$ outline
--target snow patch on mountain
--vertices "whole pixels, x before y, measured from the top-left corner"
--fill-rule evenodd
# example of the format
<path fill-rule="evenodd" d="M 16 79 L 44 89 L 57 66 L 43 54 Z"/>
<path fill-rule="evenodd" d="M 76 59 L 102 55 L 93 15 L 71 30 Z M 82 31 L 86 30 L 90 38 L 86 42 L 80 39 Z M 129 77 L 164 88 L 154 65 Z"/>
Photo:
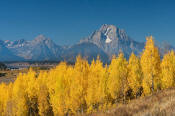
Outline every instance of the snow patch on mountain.
<path fill-rule="evenodd" d="M 106 41 L 106 43 L 110 43 L 112 40 L 107 36 L 105 43 Z"/>

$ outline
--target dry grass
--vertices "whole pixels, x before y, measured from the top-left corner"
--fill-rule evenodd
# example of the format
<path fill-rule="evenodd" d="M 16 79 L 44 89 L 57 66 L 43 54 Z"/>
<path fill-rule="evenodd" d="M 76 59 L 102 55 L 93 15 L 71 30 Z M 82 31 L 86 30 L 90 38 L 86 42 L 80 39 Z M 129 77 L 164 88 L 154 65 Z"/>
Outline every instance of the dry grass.
<path fill-rule="evenodd" d="M 118 105 L 118 107 L 105 112 L 100 112 L 89 115 L 92 116 L 175 116 L 175 88 L 170 88 L 172 89 L 167 89 L 153 94 L 153 95 L 145 97 L 142 97 L 138 99 L 133 100 L 129 103 L 128 104 L 124 104 Z"/>

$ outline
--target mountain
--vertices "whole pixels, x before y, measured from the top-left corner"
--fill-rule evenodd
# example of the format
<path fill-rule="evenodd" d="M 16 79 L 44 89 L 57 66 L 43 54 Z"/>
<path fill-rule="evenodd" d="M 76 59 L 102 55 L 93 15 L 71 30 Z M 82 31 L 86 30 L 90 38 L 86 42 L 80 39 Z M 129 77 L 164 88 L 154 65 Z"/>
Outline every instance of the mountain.
<path fill-rule="evenodd" d="M 0 40 L 0 61 L 19 61 L 24 59 L 20 57 L 15 55 L 16 54 L 14 54 L 5 46 L 4 41 Z"/>
<path fill-rule="evenodd" d="M 158 46 L 161 58 L 163 58 L 164 54 L 168 53 L 169 51 L 174 50 L 175 52 L 175 47 L 166 42 L 161 42 L 163 43 L 156 42 L 156 46 Z"/>
<path fill-rule="evenodd" d="M 80 43 L 92 43 L 96 45 L 101 49 L 107 54 L 108 54 L 109 58 L 111 58 L 113 54 L 117 54 L 116 55 L 121 51 L 126 55 L 124 56 L 128 58 L 131 53 L 133 52 L 138 55 L 142 51 L 144 47 L 144 43 L 140 43 L 135 41 L 128 36 L 125 31 L 121 29 L 114 26 L 115 25 L 111 25 L 103 24 L 100 29 L 95 31 L 88 37 L 84 39 L 80 40 Z"/>
<path fill-rule="evenodd" d="M 26 60 L 32 60 L 36 61 L 47 60 L 56 60 L 60 61 L 61 60 L 61 56 L 60 56 L 62 51 L 62 47 L 61 47 L 57 45 L 50 39 L 45 37 L 46 36 L 40 35 L 39 36 L 35 38 L 35 39 L 31 41 L 27 41 L 23 39 L 14 41 L 13 42 L 9 41 L 5 41 L 5 44 L 8 49 L 12 51 L 12 53 L 16 54 L 18 56 L 22 57 Z"/>
<path fill-rule="evenodd" d="M 17 61 L 21 60 L 28 61 L 61 61 L 65 60 L 69 62 L 74 62 L 76 58 L 76 56 L 80 54 L 84 59 L 85 57 L 88 61 L 92 61 L 92 59 L 96 59 L 98 55 L 99 55 L 102 61 L 106 63 L 107 62 L 109 62 L 114 54 L 117 55 L 121 51 L 122 51 L 127 59 L 133 51 L 136 55 L 140 55 L 140 53 L 144 48 L 144 44 L 146 43 L 141 43 L 134 40 L 129 36 L 127 34 L 124 30 L 112 25 L 103 24 L 99 29 L 95 31 L 89 36 L 83 39 L 82 39 L 77 43 L 71 46 L 60 46 L 54 43 L 51 39 L 46 37 L 42 35 L 37 36 L 34 40 L 28 41 L 22 39 L 14 41 L 10 41 L 8 40 L 4 41 L 0 41 L 0 61 Z M 168 44 L 164 44 L 162 45 L 158 45 L 160 50 L 160 53 L 163 54 L 172 49 L 175 49 L 174 47 Z"/>
<path fill-rule="evenodd" d="M 76 44 L 69 48 L 64 51 L 64 55 L 63 53 L 62 56 L 66 61 L 70 62 L 74 62 L 76 60 L 76 56 L 80 55 L 79 54 L 84 58 L 88 60 L 89 62 L 92 61 L 92 60 L 97 58 L 97 56 L 101 56 L 100 57 L 103 62 L 108 62 L 108 57 L 106 53 L 101 49 L 99 47 L 92 43 L 83 43 L 79 44 L 80 43 Z"/>

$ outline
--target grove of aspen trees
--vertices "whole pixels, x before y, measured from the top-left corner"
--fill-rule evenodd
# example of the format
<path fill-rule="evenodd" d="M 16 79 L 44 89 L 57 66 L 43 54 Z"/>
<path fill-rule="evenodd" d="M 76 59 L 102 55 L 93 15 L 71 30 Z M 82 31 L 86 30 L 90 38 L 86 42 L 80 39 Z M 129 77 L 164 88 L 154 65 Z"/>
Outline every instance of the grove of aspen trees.
<path fill-rule="evenodd" d="M 40 71 L 39 75 L 38 73 L 31 69 L 27 72 L 29 73 L 19 74 L 16 79 L 15 82 L 7 84 L 3 83 L 0 84 L 0 116 L 58 116 L 83 114 L 87 114 L 99 111 L 105 111 L 113 107 L 117 107 L 118 104 L 122 103 L 126 103 L 133 99 L 143 96 L 151 95 L 152 93 L 163 89 L 170 88 L 175 86 L 175 51 L 170 51 L 164 55 L 163 59 L 160 58 L 159 50 L 154 44 L 154 40 L 152 36 L 147 37 L 147 41 L 145 45 L 145 48 L 142 53 L 138 56 L 132 53 L 129 60 L 125 59 L 124 55 L 121 51 L 118 56 L 113 56 L 110 65 L 105 65 L 101 62 L 99 57 L 95 60 L 94 60 L 89 64 L 87 60 L 80 57 L 82 56 L 77 56 L 76 60 L 75 65 L 69 65 L 65 62 L 58 63 L 60 64 L 54 68 L 47 71 Z"/>

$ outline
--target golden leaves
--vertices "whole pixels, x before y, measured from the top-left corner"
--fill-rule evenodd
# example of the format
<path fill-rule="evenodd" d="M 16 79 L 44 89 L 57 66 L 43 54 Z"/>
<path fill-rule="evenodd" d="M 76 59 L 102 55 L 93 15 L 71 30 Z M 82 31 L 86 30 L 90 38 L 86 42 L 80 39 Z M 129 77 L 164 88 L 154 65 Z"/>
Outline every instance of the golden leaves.
<path fill-rule="evenodd" d="M 147 40 L 145 48 L 140 58 L 136 56 L 132 53 L 128 62 L 124 57 L 124 55 L 121 51 L 117 57 L 114 55 L 112 58 L 111 64 L 105 65 L 101 62 L 99 57 L 90 64 L 84 59 L 78 55 L 76 60 L 75 65 L 69 65 L 65 62 L 61 62 L 58 66 L 48 71 L 40 71 L 39 75 L 31 69 L 25 74 L 19 74 L 15 82 L 8 85 L 4 84 L 0 84 L 0 115 L 3 116 L 9 115 L 16 116 L 26 116 L 33 115 L 48 116 L 59 115 L 61 116 L 71 114 L 86 113 L 90 113 L 95 112 L 99 110 L 104 110 L 108 109 L 113 106 L 117 106 L 115 105 L 122 100 L 123 102 L 137 96 L 141 95 L 142 89 L 143 88 L 144 95 L 150 94 L 152 92 L 162 88 L 168 88 L 174 86 L 175 82 L 175 53 L 172 51 L 165 55 L 161 63 L 160 58 L 158 48 L 154 44 L 153 36 L 149 36 Z"/>

